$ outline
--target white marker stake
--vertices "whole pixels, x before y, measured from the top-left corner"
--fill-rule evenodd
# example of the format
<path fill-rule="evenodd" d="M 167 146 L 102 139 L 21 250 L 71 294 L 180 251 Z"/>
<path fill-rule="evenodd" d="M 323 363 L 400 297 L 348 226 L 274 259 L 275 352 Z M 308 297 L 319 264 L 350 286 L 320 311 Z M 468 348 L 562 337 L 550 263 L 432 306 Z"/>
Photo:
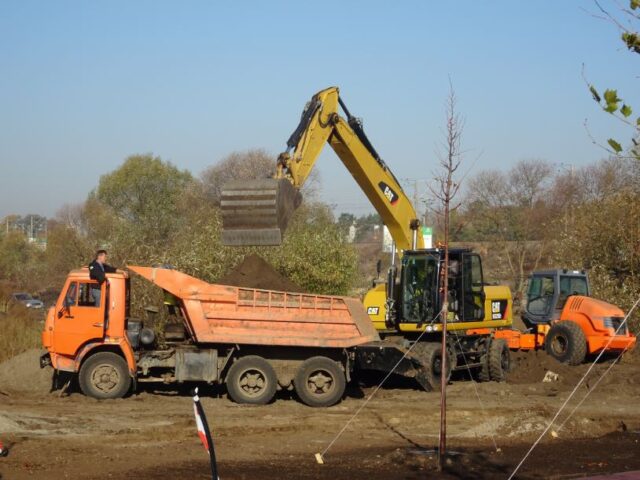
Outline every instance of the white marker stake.
<path fill-rule="evenodd" d="M 315 460 L 316 458 L 317 463 L 321 465 L 324 464 L 323 458 L 321 454 L 320 453 L 316 453 L 315 456 Z"/>

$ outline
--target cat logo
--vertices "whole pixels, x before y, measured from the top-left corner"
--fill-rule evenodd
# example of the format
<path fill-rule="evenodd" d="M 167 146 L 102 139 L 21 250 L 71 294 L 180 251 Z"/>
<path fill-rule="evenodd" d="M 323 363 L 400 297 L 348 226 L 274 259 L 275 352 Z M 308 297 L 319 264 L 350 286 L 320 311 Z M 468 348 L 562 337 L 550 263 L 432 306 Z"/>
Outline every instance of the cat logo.
<path fill-rule="evenodd" d="M 391 205 L 395 205 L 399 198 L 398 194 L 388 185 L 384 182 L 380 181 L 378 185 L 381 190 L 383 194 L 388 200 L 391 204 Z"/>
<path fill-rule="evenodd" d="M 492 301 L 491 303 L 491 307 L 492 319 L 495 320 L 499 320 L 504 318 L 503 308 L 506 307 L 506 301 L 502 300 L 497 300 L 499 301 Z"/>
<path fill-rule="evenodd" d="M 370 315 L 378 315 L 379 313 L 379 307 L 375 306 L 376 307 L 368 307 L 367 310 L 367 314 Z"/>

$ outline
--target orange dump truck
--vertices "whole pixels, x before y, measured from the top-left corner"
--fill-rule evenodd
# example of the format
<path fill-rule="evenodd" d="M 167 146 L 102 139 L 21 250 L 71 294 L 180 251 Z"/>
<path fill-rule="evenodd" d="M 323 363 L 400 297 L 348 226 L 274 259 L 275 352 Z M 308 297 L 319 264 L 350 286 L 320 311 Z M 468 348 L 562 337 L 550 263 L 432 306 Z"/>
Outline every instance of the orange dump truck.
<path fill-rule="evenodd" d="M 101 399 L 123 397 L 140 382 L 193 382 L 224 383 L 231 398 L 240 403 L 264 404 L 270 401 L 278 389 L 294 389 L 301 400 L 311 406 L 328 406 L 340 401 L 356 364 L 355 346 L 377 344 L 379 337 L 360 301 L 353 298 L 292 293 L 210 284 L 172 269 L 131 266 L 131 270 L 164 290 L 166 303 L 172 319 L 162 332 L 163 342 L 157 341 L 154 330 L 144 326 L 143 321 L 129 317 L 130 282 L 128 274 L 122 271 L 107 275 L 108 281 L 101 285 L 90 279 L 87 268 L 70 272 L 56 305 L 48 312 L 42 337 L 43 345 L 49 352 L 41 358 L 41 366 L 52 365 L 55 370 L 77 374 L 80 388 L 87 395 Z M 414 377 L 420 377 L 410 361 L 401 366 L 399 373 Z M 402 356 L 401 347 L 388 347 L 390 362 Z"/>

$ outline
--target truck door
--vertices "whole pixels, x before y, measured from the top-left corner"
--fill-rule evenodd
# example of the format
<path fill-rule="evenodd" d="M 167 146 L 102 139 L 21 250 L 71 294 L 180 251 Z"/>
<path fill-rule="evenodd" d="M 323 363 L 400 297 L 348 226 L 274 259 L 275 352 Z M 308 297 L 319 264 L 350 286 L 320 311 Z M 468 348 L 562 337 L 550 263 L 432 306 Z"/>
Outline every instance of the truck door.
<path fill-rule="evenodd" d="M 54 332 L 54 343 L 56 353 L 70 355 L 75 355 L 78 349 L 85 343 L 94 339 L 102 339 L 104 334 L 105 312 L 104 306 L 106 302 L 107 286 L 106 282 L 101 286 L 96 282 L 88 280 L 72 280 L 67 286 L 64 297 L 56 313 Z"/>

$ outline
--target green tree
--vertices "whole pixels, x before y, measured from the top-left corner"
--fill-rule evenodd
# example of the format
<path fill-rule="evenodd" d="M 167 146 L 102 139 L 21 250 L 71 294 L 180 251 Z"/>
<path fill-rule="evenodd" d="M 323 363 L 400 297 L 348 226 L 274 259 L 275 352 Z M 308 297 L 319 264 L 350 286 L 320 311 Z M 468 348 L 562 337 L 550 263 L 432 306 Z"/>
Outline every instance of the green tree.
<path fill-rule="evenodd" d="M 625 189 L 604 197 L 591 199 L 577 206 L 571 214 L 572 230 L 566 233 L 562 233 L 555 244 L 554 257 L 558 265 L 588 269 L 595 297 L 616 304 L 625 310 L 629 309 L 637 299 L 640 288 L 640 193 L 631 189 Z M 640 327 L 637 314 L 634 321 L 634 331 Z"/>
<path fill-rule="evenodd" d="M 295 213 L 289 226 L 283 245 L 272 250 L 258 249 L 260 253 L 282 273 L 308 292 L 330 294 L 348 294 L 354 285 L 357 271 L 357 256 L 354 247 L 347 242 L 327 205 L 319 203 L 304 204 Z"/>
<path fill-rule="evenodd" d="M 631 129 L 631 139 L 632 145 L 628 150 L 630 156 L 640 160 L 640 118 L 629 103 L 619 96 L 618 90 L 614 88 L 608 88 L 603 91 L 598 89 L 594 85 L 587 82 L 591 95 L 603 111 L 613 116 Z M 617 28 L 622 43 L 628 51 L 635 55 L 640 53 L 640 0 L 629 0 L 628 9 L 616 4 L 618 13 L 614 14 L 603 6 L 598 0 L 593 0 L 602 17 L 611 23 Z M 606 147 L 591 137 L 593 142 L 601 146 L 610 153 L 616 155 L 622 154 L 625 149 L 622 143 L 618 139 L 608 138 Z"/>
<path fill-rule="evenodd" d="M 42 287 L 45 266 L 43 260 L 43 252 L 33 245 L 28 242 L 26 236 L 21 231 L 11 231 L 7 234 L 4 234 L 0 239 L 0 278 L 9 280 L 16 284 L 18 288 L 34 291 Z"/>
<path fill-rule="evenodd" d="M 89 201 L 96 200 L 104 206 L 108 207 L 109 211 L 128 228 L 133 229 L 132 234 L 149 244 L 157 245 L 169 237 L 173 229 L 178 228 L 180 221 L 177 215 L 177 206 L 182 195 L 194 179 L 188 171 L 180 170 L 169 162 L 164 161 L 147 153 L 147 155 L 130 155 L 118 169 L 101 177 L 97 188 L 90 196 Z"/>

